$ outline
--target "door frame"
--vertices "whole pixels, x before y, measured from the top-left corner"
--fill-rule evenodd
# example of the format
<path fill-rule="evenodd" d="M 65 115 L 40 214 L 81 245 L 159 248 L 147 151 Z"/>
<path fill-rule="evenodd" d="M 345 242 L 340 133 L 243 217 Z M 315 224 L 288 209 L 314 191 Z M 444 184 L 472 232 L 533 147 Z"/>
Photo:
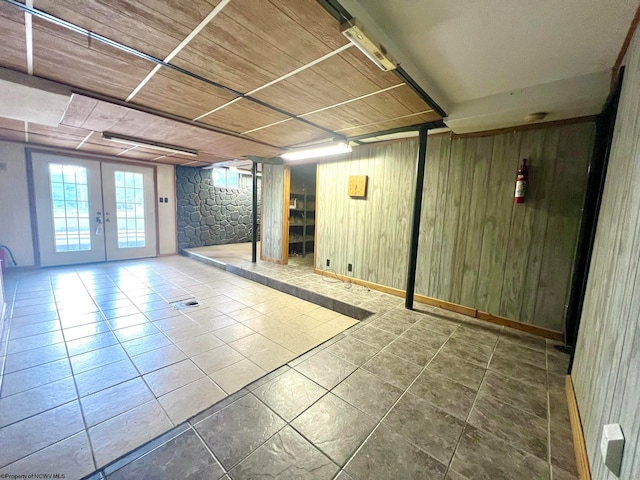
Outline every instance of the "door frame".
<path fill-rule="evenodd" d="M 144 166 L 153 169 L 153 193 L 154 203 L 158 198 L 158 187 L 157 168 L 156 164 L 146 162 L 124 161 L 117 157 L 113 156 L 85 153 L 58 148 L 37 148 L 25 146 L 25 152 L 29 207 L 30 222 L 32 234 L 32 241 L 34 256 L 34 265 L 41 268 L 41 263 L 39 241 L 39 234 L 37 222 L 35 190 L 32 153 L 43 153 L 64 156 L 84 160 L 134 166 Z M 155 225 L 156 243 L 156 248 L 155 257 L 160 256 L 159 210 L 156 205 Z"/>

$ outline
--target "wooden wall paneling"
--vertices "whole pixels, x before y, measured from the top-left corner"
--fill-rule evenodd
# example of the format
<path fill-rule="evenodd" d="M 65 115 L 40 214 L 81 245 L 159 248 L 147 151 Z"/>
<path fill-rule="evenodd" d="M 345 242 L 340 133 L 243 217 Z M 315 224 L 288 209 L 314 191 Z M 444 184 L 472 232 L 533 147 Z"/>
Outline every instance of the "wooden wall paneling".
<path fill-rule="evenodd" d="M 427 152 L 422 200 L 422 206 L 420 226 L 416 280 L 416 291 L 425 295 L 433 296 L 430 289 L 432 265 L 437 257 L 433 256 L 434 235 L 437 212 L 437 191 L 439 164 L 441 160 L 441 153 L 443 149 L 450 141 L 447 135 L 428 136 L 427 145 Z"/>
<path fill-rule="evenodd" d="M 24 131 L 21 131 L 10 129 L 0 127 L 0 139 L 3 140 L 17 142 L 25 142 L 25 136 Z"/>
<path fill-rule="evenodd" d="M 246 26 L 239 24 L 225 14 L 224 10 L 215 18 L 182 50 L 173 58 L 172 63 L 187 70 L 241 92 L 247 92 L 259 87 L 287 72 L 286 66 L 277 67 L 282 56 L 280 51 L 274 47 L 265 43 Z M 286 59 L 286 65 L 291 61 Z M 210 54 L 215 51 L 215 55 Z"/>
<path fill-rule="evenodd" d="M 531 241 L 528 251 L 527 269 L 523 281 L 522 297 L 520 311 L 518 318 L 527 323 L 533 323 L 535 319 L 535 308 L 537 300 L 539 281 L 546 236 L 549 207 L 552 197 L 551 193 L 554 187 L 555 171 L 557 160 L 557 153 L 561 130 L 557 128 L 546 128 L 542 130 L 544 134 L 543 147 L 539 168 L 533 165 L 530 176 L 530 186 L 526 202 L 535 207 L 532 228 Z"/>
<path fill-rule="evenodd" d="M 129 94 L 149 72 L 153 66 L 150 62 L 122 52 L 97 41 L 91 42 L 83 35 L 75 33 L 34 17 L 33 22 L 33 35 L 34 75 L 117 98 L 126 98 Z"/>
<path fill-rule="evenodd" d="M 455 238 L 452 256 L 453 262 L 450 270 L 451 274 L 449 299 L 455 303 L 461 303 L 461 295 L 464 272 L 466 244 L 468 237 L 467 233 L 470 219 L 469 217 L 472 210 L 471 202 L 473 190 L 474 162 L 475 158 L 477 143 L 476 139 L 468 139 L 464 144 L 458 160 L 461 164 L 459 168 L 461 170 L 458 181 L 460 186 L 459 214 L 457 220 L 457 232 Z M 456 140 L 451 142 L 455 144 Z"/>
<path fill-rule="evenodd" d="M 282 147 L 302 144 L 313 141 L 332 140 L 331 135 L 319 129 L 296 120 L 286 122 L 263 129 L 247 134 L 247 137 L 262 141 L 270 144 Z"/>
<path fill-rule="evenodd" d="M 636 32 L 627 55 L 627 65 L 617 117 L 591 263 L 590 271 L 572 373 L 593 478 L 614 478 L 602 463 L 599 447 L 602 424 L 620 423 L 625 436 L 625 448 L 620 478 L 640 478 L 640 420 L 638 416 L 638 399 L 640 395 L 640 278 L 638 251 L 640 247 L 640 194 L 636 186 L 640 177 L 640 88 L 637 80 L 640 76 L 640 35 Z"/>
<path fill-rule="evenodd" d="M 280 9 L 282 12 L 291 18 L 313 35 L 321 42 L 331 49 L 336 49 L 348 43 L 348 40 L 340 33 L 339 22 L 333 17 L 315 0 L 270 0 L 270 2 Z"/>
<path fill-rule="evenodd" d="M 338 54 L 348 64 L 355 68 L 366 77 L 376 84 L 379 89 L 387 88 L 396 85 L 400 82 L 397 75 L 392 71 L 382 71 L 365 56 L 361 51 L 356 48 L 350 48 Z"/>
<path fill-rule="evenodd" d="M 250 101 L 242 99 L 202 119 L 204 123 L 223 128 L 235 132 L 240 133 L 290 118 L 287 116 Z"/>
<path fill-rule="evenodd" d="M 545 130 L 531 130 L 521 132 L 521 142 L 518 157 L 518 164 L 526 157 L 528 167 L 531 187 L 523 204 L 516 205 L 512 208 L 506 259 L 505 264 L 500 308 L 498 314 L 510 318 L 520 318 L 520 314 L 529 259 L 529 250 L 531 246 L 532 233 L 536 210 L 536 198 L 531 194 L 533 189 L 541 188 L 542 192 L 546 188 L 545 184 L 551 184 L 552 176 L 548 173 L 553 171 L 546 166 L 542 158 L 544 146 Z M 515 191 L 515 179 L 517 172 L 513 171 Z"/>
<path fill-rule="evenodd" d="M 330 216 L 324 214 L 325 210 L 328 206 L 330 193 L 330 186 L 333 182 L 330 181 L 332 167 L 335 163 L 318 163 L 317 168 L 316 208 L 316 238 L 314 254 L 315 254 L 315 268 L 323 271 L 327 268 L 325 264 L 328 253 L 328 245 L 332 237 L 333 227 L 332 221 Z"/>
<path fill-rule="evenodd" d="M 189 8 L 182 8 L 178 3 L 156 0 L 141 2 L 130 0 L 110 0 L 106 1 L 86 0 L 79 2 L 72 0 L 35 0 L 34 7 L 111 39 L 159 58 L 165 58 L 210 12 L 218 2 L 209 2 L 205 0 L 195 0 L 189 3 Z"/>
<path fill-rule="evenodd" d="M 236 97 L 232 94 L 188 76 L 166 68 L 161 68 L 145 85 L 132 100 L 133 103 L 178 116 L 191 120 L 226 103 Z M 220 126 L 227 128 L 224 124 Z"/>
<path fill-rule="evenodd" d="M 397 286 L 393 281 L 395 270 L 399 268 L 400 251 L 403 251 L 403 245 L 396 244 L 396 235 L 398 227 L 397 220 L 404 215 L 410 215 L 411 210 L 407 211 L 401 210 L 399 202 L 400 178 L 400 168 L 406 168 L 406 163 L 401 155 L 404 153 L 400 147 L 401 143 L 395 143 L 387 146 L 383 151 L 382 160 L 385 166 L 384 185 L 382 192 L 382 208 L 377 211 L 381 214 L 379 221 L 382 227 L 381 244 L 381 249 L 379 257 L 380 262 L 379 266 L 380 270 L 377 283 L 383 282 L 393 287 Z"/>
<path fill-rule="evenodd" d="M 366 264 L 370 261 L 369 256 L 361 246 L 373 240 L 370 224 L 366 220 L 366 214 L 369 200 L 367 196 L 365 198 L 353 198 L 349 200 L 355 211 L 352 221 L 353 236 L 354 240 L 350 245 L 351 253 L 349 257 L 353 259 L 354 267 L 353 277 L 358 278 L 362 277 L 366 267 Z M 356 149 L 354 153 L 355 160 L 350 175 L 370 175 L 368 161 L 363 155 L 363 149 Z"/>
<path fill-rule="evenodd" d="M 283 207 L 282 203 L 284 194 L 284 165 L 270 165 L 264 164 L 262 174 L 262 184 L 263 202 L 261 208 L 263 221 L 261 227 L 261 258 L 264 260 L 272 259 L 282 261 L 283 237 L 283 225 L 285 220 L 283 217 Z"/>
<path fill-rule="evenodd" d="M 24 131 L 24 122 L 20 120 L 11 119 L 2 117 L 0 117 L 0 128 L 11 130 L 20 131 Z"/>
<path fill-rule="evenodd" d="M 451 299 L 453 274 L 456 264 L 460 259 L 454 257 L 458 233 L 459 217 L 461 213 L 460 209 L 465 143 L 452 140 L 449 161 L 448 177 L 442 205 L 440 209 L 443 215 L 442 238 L 439 254 L 439 274 L 436 292 L 436 298 Z"/>
<path fill-rule="evenodd" d="M 311 77 L 316 75 L 324 80 L 325 84 L 344 91 L 352 98 L 359 97 L 380 90 L 370 77 L 363 74 L 355 67 L 351 65 L 342 57 L 338 54 L 331 57 L 315 65 L 299 75 Z M 402 83 L 398 78 L 396 84 Z"/>
<path fill-rule="evenodd" d="M 486 204 L 481 256 L 479 271 L 476 309 L 490 313 L 499 311 L 502 284 L 504 275 L 504 267 L 513 201 L 513 189 L 515 182 L 513 175 L 517 167 L 520 135 L 513 133 L 500 135 L 495 138 L 488 185 L 488 196 Z"/>
<path fill-rule="evenodd" d="M 372 216 L 373 229 L 376 233 L 376 241 L 371 251 L 372 269 L 373 276 L 371 280 L 375 283 L 383 284 L 388 282 L 380 280 L 383 278 L 385 269 L 385 258 L 392 247 L 388 237 L 388 232 L 385 228 L 385 224 L 392 220 L 388 217 L 392 213 L 394 217 L 398 214 L 391 211 L 387 198 L 391 196 L 387 176 L 391 173 L 389 162 L 386 161 L 386 149 L 379 149 L 383 151 L 375 151 L 375 147 L 370 147 L 373 154 L 371 157 L 376 164 L 375 177 L 369 180 L 368 185 L 371 190 L 371 209 L 376 214 Z"/>
<path fill-rule="evenodd" d="M 476 307 L 478 286 L 480 280 L 479 273 L 483 242 L 484 226 L 486 207 L 489 200 L 489 182 L 494 141 L 494 137 L 482 137 L 477 140 L 473 170 L 473 179 L 469 218 L 467 230 L 467 238 L 465 248 L 463 273 L 460 298 L 460 304 Z"/>
<path fill-rule="evenodd" d="M 126 134 L 133 135 L 137 129 L 154 119 L 151 115 L 140 112 L 136 112 L 128 108 L 102 101 L 97 101 L 81 126 L 86 129 L 98 132 L 111 131 L 115 132 L 117 126 L 122 122 L 126 122 L 125 128 L 121 128 L 121 131 Z M 85 100 L 77 101 L 76 99 L 88 97 L 80 97 L 74 94 L 72 100 L 71 105 L 81 103 L 78 120 L 79 121 L 91 104 Z M 126 121 L 127 116 L 131 116 L 135 113 L 135 119 Z"/>
<path fill-rule="evenodd" d="M 568 296 L 571 275 L 588 171 L 588 163 L 592 149 L 594 129 L 593 124 L 577 124 L 562 127 L 557 157 L 557 164 L 547 227 L 539 284 L 533 323 L 539 326 L 556 329 L 563 324 L 565 307 Z"/>
<path fill-rule="evenodd" d="M 72 95 L 66 110 L 60 122 L 61 124 L 74 127 L 82 127 L 87 120 L 98 103 L 98 100 L 74 93 Z"/>
<path fill-rule="evenodd" d="M 305 115 L 304 118 L 326 128 L 331 128 L 335 130 L 339 130 L 354 127 L 371 122 L 381 122 L 386 120 L 387 118 L 374 108 L 367 104 L 362 99 L 348 104 L 332 108 L 310 115 Z"/>
<path fill-rule="evenodd" d="M 438 155 L 436 184 L 434 185 L 435 191 L 435 197 L 432 201 L 436 212 L 434 225 L 432 233 L 433 239 L 431 262 L 428 268 L 430 269 L 429 284 L 429 291 L 433 293 L 429 296 L 437 297 L 439 288 L 440 272 L 440 260 L 442 253 L 443 242 L 444 216 L 441 214 L 446 207 L 447 199 L 446 194 L 449 171 L 451 148 L 451 141 L 440 143 L 440 151 Z"/>
<path fill-rule="evenodd" d="M 417 113 L 432 109 L 433 108 L 414 92 L 415 91 L 406 84 L 402 86 L 391 90 L 387 93 L 396 99 L 400 102 L 412 113 Z"/>
<path fill-rule="evenodd" d="M 398 199 L 397 206 L 398 218 L 395 219 L 395 236 L 393 243 L 398 251 L 396 257 L 395 264 L 392 270 L 392 287 L 404 290 L 406 287 L 406 279 L 408 264 L 408 257 L 410 237 L 410 226 L 413 209 L 413 201 L 416 170 L 416 161 L 418 153 L 418 144 L 415 142 L 403 142 L 398 144 L 401 150 L 398 156 L 393 161 L 398 163 L 397 167 L 400 174 L 397 191 L 398 191 Z"/>
<path fill-rule="evenodd" d="M 283 185 L 281 201 L 282 219 L 282 230 L 281 253 L 280 258 L 283 264 L 288 264 L 289 242 L 289 221 L 290 213 L 289 204 L 291 188 L 291 174 L 290 167 L 285 165 L 283 173 Z"/>
<path fill-rule="evenodd" d="M 339 96 L 335 98 L 331 96 L 327 96 L 323 97 L 317 93 L 313 84 L 307 84 L 300 82 L 300 73 L 263 89 L 252 95 L 253 97 L 266 102 L 276 107 L 281 108 L 295 115 L 301 115 L 338 103 L 352 99 L 345 92 L 335 91 Z M 319 85 L 321 85 L 322 80 L 318 79 Z"/>
<path fill-rule="evenodd" d="M 0 6 L 0 29 L 2 32 L 2 42 L 0 42 L 0 57 L 2 60 L 2 66 L 27 73 L 27 60 L 26 53 L 25 32 L 24 15 L 21 10 L 3 2 Z"/>
<path fill-rule="evenodd" d="M 330 52 L 331 48 L 321 42 L 318 42 L 318 38 L 312 34 L 273 4 L 269 2 L 262 2 L 259 9 L 255 7 L 254 0 L 234 0 L 225 7 L 225 13 L 242 25 L 251 25 L 251 29 L 260 37 L 262 43 L 268 43 L 279 48 L 289 57 L 297 60 L 302 64 L 308 63 Z M 289 3 L 292 8 L 304 8 L 304 4 Z M 262 59 L 269 62 L 271 59 Z M 287 71 L 292 71 L 295 67 Z"/>
<path fill-rule="evenodd" d="M 365 271 L 368 278 L 374 279 L 377 275 L 377 264 L 379 260 L 376 256 L 380 254 L 379 244 L 378 217 L 379 200 L 382 193 L 381 186 L 384 165 L 376 157 L 377 150 L 373 145 L 365 149 L 368 168 L 371 172 L 368 182 L 368 191 L 367 195 L 368 205 L 368 209 L 366 217 L 368 238 L 374 239 L 372 249 L 368 251 L 367 257 L 365 260 Z"/>

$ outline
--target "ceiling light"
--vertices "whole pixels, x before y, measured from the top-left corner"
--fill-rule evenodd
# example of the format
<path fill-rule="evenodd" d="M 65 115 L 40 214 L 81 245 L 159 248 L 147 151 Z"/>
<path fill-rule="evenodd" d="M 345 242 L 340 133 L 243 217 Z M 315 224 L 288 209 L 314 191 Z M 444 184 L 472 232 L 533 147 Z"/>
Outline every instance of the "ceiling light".
<path fill-rule="evenodd" d="M 389 55 L 384 47 L 366 33 L 363 25 L 355 18 L 347 22 L 341 24 L 341 32 L 347 38 L 372 61 L 380 68 L 384 71 L 392 70 L 396 69 L 397 64 L 393 58 Z"/>
<path fill-rule="evenodd" d="M 334 155 L 351 152 L 352 150 L 346 141 L 339 141 L 328 144 L 319 145 L 297 150 L 290 151 L 281 155 L 282 158 L 286 160 L 298 160 L 321 157 Z"/>
<path fill-rule="evenodd" d="M 534 112 L 536 113 L 531 113 L 525 116 L 524 119 L 526 122 L 530 123 L 543 120 L 547 116 L 547 112 Z"/>
<path fill-rule="evenodd" d="M 177 146 L 148 141 L 142 139 L 106 132 L 102 132 L 102 138 L 106 140 L 122 144 L 140 147 L 171 153 L 195 157 L 198 157 L 198 151 Z"/>

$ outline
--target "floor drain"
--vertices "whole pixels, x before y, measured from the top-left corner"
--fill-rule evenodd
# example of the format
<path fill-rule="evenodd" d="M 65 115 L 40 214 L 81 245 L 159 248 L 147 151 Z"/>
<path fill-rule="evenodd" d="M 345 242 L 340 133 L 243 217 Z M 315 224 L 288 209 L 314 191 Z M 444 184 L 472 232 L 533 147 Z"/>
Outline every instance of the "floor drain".
<path fill-rule="evenodd" d="M 171 302 L 171 304 L 175 309 L 182 310 L 182 309 L 195 307 L 200 305 L 199 301 L 193 298 L 191 299 L 181 300 L 179 301 Z"/>

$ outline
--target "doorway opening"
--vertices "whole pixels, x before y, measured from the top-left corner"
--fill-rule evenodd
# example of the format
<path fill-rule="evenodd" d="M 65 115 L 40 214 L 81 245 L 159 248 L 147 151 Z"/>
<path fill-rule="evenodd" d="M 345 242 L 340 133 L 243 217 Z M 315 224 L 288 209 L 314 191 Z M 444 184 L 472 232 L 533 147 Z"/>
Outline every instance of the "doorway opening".
<path fill-rule="evenodd" d="M 288 263 L 300 266 L 308 266 L 313 268 L 314 262 L 316 222 L 316 178 L 317 164 L 305 164 L 303 165 L 295 165 L 290 167 L 289 203 L 287 223 L 288 243 Z"/>

